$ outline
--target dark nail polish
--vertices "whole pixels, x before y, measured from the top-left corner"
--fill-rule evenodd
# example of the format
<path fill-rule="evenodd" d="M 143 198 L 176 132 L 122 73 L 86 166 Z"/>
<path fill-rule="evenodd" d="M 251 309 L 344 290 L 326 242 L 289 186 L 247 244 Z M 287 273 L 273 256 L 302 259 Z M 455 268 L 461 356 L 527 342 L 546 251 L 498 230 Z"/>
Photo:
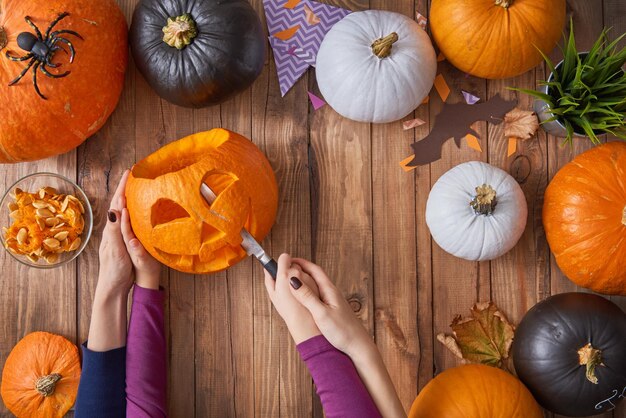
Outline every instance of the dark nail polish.
<path fill-rule="evenodd" d="M 108 211 L 108 220 L 113 223 L 117 221 L 117 217 L 114 211 Z"/>
<path fill-rule="evenodd" d="M 297 290 L 298 289 L 302 286 L 302 282 L 296 277 L 292 277 L 290 280 L 290 283 L 293 288 Z"/>

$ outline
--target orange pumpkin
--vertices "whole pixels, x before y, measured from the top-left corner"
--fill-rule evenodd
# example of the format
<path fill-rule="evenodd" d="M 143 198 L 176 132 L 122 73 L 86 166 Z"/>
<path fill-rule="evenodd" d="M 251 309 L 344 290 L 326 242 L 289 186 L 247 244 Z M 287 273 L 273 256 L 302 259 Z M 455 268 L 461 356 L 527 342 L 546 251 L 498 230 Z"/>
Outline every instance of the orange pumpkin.
<path fill-rule="evenodd" d="M 62 336 L 52 334 L 45 332 L 34 332 L 25 336 L 12 350 L 6 360 L 3 371 L 0 392 L 5 406 L 15 415 L 19 418 L 62 418 L 74 404 L 76 398 L 81 372 L 80 362 L 77 347 Z"/>
<path fill-rule="evenodd" d="M 547 54 L 554 48 L 561 35 L 565 20 L 565 0 L 433 0 L 431 4 L 429 20 L 433 37 L 445 57 L 460 70 L 478 77 L 493 79 L 499 79 L 517 76 L 531 69 L 541 62 L 542 58 L 537 48 Z"/>
<path fill-rule="evenodd" d="M 278 190 L 273 170 L 263 153 L 249 140 L 235 133 L 222 129 L 214 129 L 192 135 L 167 145 L 138 163 L 131 170 L 126 189 L 127 204 L 133 229 L 137 237 L 154 257 L 171 268 L 190 273 L 211 273 L 226 269 L 247 256 L 241 245 L 240 230 L 245 227 L 259 242 L 268 234 L 275 219 L 278 201 Z M 210 207 L 199 192 L 204 181 L 218 196 Z"/>
<path fill-rule="evenodd" d="M 600 293 L 626 295 L 626 142 L 609 142 L 589 150 L 579 155 L 559 170 L 546 189 L 543 210 L 543 223 L 549 245 L 558 265 L 565 275 L 576 284 L 593 290 Z"/>
<path fill-rule="evenodd" d="M 127 62 L 127 26 L 125 18 L 114 0 L 0 0 L 0 107 L 1 111 L 0 136 L 0 163 L 8 163 L 37 160 L 66 152 L 76 147 L 102 127 L 115 108 L 122 90 Z M 16 62 L 9 59 L 7 53 L 12 57 L 24 56 L 27 52 L 17 45 L 18 34 L 25 32 L 36 34 L 35 30 L 24 19 L 28 16 L 37 27 L 45 39 L 47 27 L 64 11 L 70 14 L 57 23 L 51 31 L 68 30 L 78 33 L 83 39 L 68 33 L 57 34 L 71 43 L 76 52 L 75 60 L 70 64 L 70 55 L 58 50 L 52 52 L 52 65 L 61 64 L 59 68 L 46 67 L 50 74 L 59 74 L 70 70 L 70 75 L 60 78 L 51 78 L 42 72 L 41 67 L 36 70 L 38 87 L 46 100 L 38 95 L 33 84 L 33 67 L 14 85 L 8 86 L 27 66 L 31 60 Z M 60 40 L 55 46 L 62 46 L 69 53 L 69 46 Z"/>
<path fill-rule="evenodd" d="M 470 364 L 448 369 L 437 376 L 425 386 L 415 400 L 409 412 L 409 418 L 456 418 L 479 417 L 486 418 L 493 417 L 522 418 L 543 418 L 543 412 L 529 391 L 520 381 L 510 374 L 497 368 L 479 364 Z"/>

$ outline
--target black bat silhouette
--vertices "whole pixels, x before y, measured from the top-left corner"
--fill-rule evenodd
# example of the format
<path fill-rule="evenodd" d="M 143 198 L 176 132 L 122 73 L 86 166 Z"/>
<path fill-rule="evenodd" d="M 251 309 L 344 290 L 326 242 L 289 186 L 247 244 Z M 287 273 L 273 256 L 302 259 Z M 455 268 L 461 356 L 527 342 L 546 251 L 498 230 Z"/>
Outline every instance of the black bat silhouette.
<path fill-rule="evenodd" d="M 414 152 L 414 158 L 405 165 L 409 168 L 430 163 L 441 158 L 442 146 L 449 139 L 453 137 L 457 146 L 461 147 L 461 139 L 468 134 L 479 136 L 469 125 L 479 120 L 485 120 L 495 124 L 501 123 L 505 115 L 516 106 L 517 100 L 507 101 L 497 94 L 486 102 L 470 105 L 465 103 L 445 104 L 442 111 L 436 117 L 433 128 L 427 136 L 411 145 Z"/>

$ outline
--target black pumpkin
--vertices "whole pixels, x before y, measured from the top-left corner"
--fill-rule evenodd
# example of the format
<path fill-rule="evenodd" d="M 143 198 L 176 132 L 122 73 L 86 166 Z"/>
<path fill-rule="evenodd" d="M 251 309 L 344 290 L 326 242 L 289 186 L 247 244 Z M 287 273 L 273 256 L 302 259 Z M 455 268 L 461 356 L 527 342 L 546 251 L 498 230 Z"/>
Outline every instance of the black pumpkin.
<path fill-rule="evenodd" d="M 512 349 L 515 369 L 519 377 L 543 407 L 558 414 L 573 416 L 594 415 L 613 408 L 626 394 L 626 315 L 617 305 L 602 297 L 593 294 L 579 293 L 566 293 L 553 296 L 537 304 L 527 312 L 516 331 Z"/>
<path fill-rule="evenodd" d="M 258 15 L 246 0 L 142 0 L 135 9 L 130 31 L 130 44 L 135 64 L 150 85 L 162 98 L 181 106 L 198 108 L 220 103 L 250 86 L 262 71 L 266 56 L 266 38 Z"/>

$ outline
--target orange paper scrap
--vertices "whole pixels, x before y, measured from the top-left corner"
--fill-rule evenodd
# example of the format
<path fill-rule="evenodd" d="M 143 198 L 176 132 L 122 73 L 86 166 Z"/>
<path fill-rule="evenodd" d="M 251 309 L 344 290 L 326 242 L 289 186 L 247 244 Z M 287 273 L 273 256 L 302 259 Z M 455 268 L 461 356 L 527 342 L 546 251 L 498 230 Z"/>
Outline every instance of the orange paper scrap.
<path fill-rule="evenodd" d="M 414 118 L 416 119 L 408 120 L 403 122 L 403 128 L 404 130 L 408 130 L 419 126 L 424 124 L 426 122 L 418 118 Z"/>
<path fill-rule="evenodd" d="M 515 137 L 510 137 L 508 141 L 508 144 L 507 157 L 509 157 L 515 153 L 517 149 L 517 138 Z"/>
<path fill-rule="evenodd" d="M 450 88 L 449 88 L 447 83 L 444 78 L 441 74 L 438 74 L 435 79 L 434 84 L 435 87 L 437 91 L 443 102 L 445 102 L 447 99 L 450 93 Z"/>
<path fill-rule="evenodd" d="M 400 162 L 400 165 L 402 169 L 406 172 L 409 172 L 418 167 L 416 166 L 407 166 L 407 164 L 411 162 L 414 158 L 414 155 L 412 155 L 408 157 Z"/>
<path fill-rule="evenodd" d="M 427 21 L 426 17 L 421 14 L 417 11 L 416 12 L 416 20 L 419 26 L 424 30 L 426 30 L 427 22 Z"/>
<path fill-rule="evenodd" d="M 320 19 L 319 19 L 308 5 L 305 5 L 304 7 L 306 18 L 307 23 L 310 25 L 314 25 L 320 23 Z"/>
<path fill-rule="evenodd" d="M 439 52 L 438 56 L 437 57 L 437 62 L 441 62 L 445 60 L 446 59 L 442 52 Z"/>
<path fill-rule="evenodd" d="M 300 25 L 296 25 L 296 26 L 290 28 L 276 33 L 273 36 L 281 40 L 285 41 L 289 39 L 294 36 L 296 32 L 300 29 Z"/>
<path fill-rule="evenodd" d="M 469 147 L 476 150 L 482 153 L 482 149 L 479 142 L 477 137 L 471 134 L 467 134 L 465 137 Z"/>
<path fill-rule="evenodd" d="M 295 8 L 301 1 L 302 0 L 289 0 L 285 3 L 284 8 L 291 9 Z"/>

